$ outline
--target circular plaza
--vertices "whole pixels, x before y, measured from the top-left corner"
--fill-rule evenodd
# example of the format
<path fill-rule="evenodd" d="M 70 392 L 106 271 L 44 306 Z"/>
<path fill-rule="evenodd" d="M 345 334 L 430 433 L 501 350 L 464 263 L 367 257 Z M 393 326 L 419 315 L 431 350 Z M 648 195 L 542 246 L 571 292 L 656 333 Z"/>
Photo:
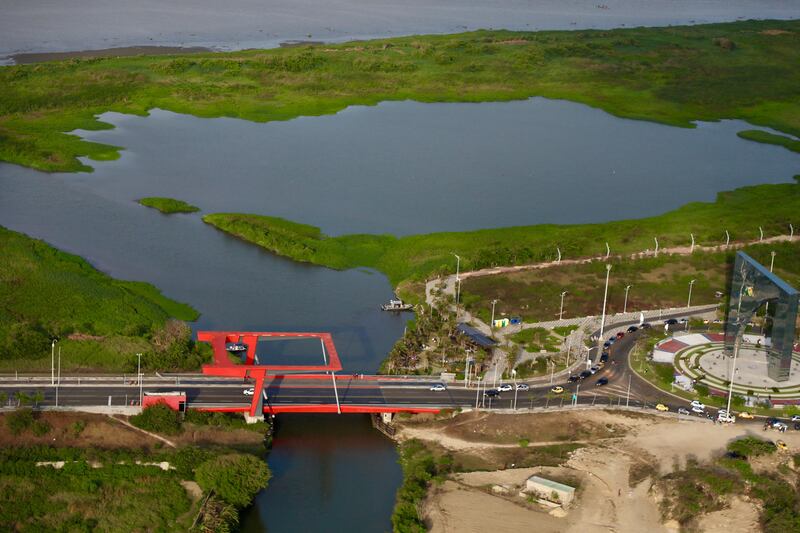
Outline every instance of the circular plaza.
<path fill-rule="evenodd" d="M 712 333 L 674 336 L 656 345 L 653 351 L 653 360 L 657 362 L 672 362 L 680 375 L 675 381 L 690 385 L 698 383 L 708 386 L 712 390 L 727 394 L 733 367 L 733 357 L 725 352 L 722 334 Z M 800 397 L 800 354 L 794 349 L 789 378 L 785 381 L 775 381 L 768 376 L 767 352 L 764 346 L 765 338 L 753 335 L 745 335 L 736 360 L 733 390 L 736 394 L 758 398 L 768 398 L 779 404 L 781 400 L 794 400 Z"/>

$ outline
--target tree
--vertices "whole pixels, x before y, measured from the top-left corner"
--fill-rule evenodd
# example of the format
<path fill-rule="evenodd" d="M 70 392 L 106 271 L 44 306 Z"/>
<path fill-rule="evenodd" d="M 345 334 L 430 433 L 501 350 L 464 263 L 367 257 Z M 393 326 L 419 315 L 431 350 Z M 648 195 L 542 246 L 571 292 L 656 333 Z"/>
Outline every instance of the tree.
<path fill-rule="evenodd" d="M 179 412 L 173 410 L 163 402 L 146 407 L 140 414 L 131 417 L 130 422 L 137 427 L 149 431 L 171 435 L 179 433 L 182 429 Z"/>
<path fill-rule="evenodd" d="M 8 400 L 8 395 L 6 392 L 2 391 L 1 393 L 0 391 L 0 406 L 4 406 L 7 404 Z"/>
<path fill-rule="evenodd" d="M 14 395 L 18 403 L 18 406 L 28 405 L 31 401 L 31 399 L 29 395 L 23 391 L 18 391 Z"/>
<path fill-rule="evenodd" d="M 41 403 L 44 399 L 44 395 L 42 391 L 38 390 L 32 395 L 31 400 L 33 402 L 35 407 L 38 407 L 39 403 Z"/>
<path fill-rule="evenodd" d="M 195 478 L 199 485 L 206 491 L 212 491 L 225 501 L 238 507 L 248 506 L 257 492 L 266 487 L 271 476 L 269 469 L 265 461 L 251 455 L 229 454 L 216 457 L 201 464 L 195 471 Z"/>

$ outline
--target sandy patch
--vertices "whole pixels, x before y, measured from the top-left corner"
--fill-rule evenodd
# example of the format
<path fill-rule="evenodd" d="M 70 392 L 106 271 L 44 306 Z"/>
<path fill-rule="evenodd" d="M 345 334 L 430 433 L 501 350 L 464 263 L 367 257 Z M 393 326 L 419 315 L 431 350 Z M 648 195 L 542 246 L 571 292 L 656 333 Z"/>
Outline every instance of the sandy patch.
<path fill-rule="evenodd" d="M 778 35 L 791 34 L 792 32 L 786 30 L 774 29 L 770 29 L 760 32 L 760 34 L 765 35 L 775 36 Z"/>
<path fill-rule="evenodd" d="M 698 530 L 707 533 L 724 533 L 760 531 L 759 520 L 759 510 L 756 505 L 741 498 L 736 497 L 731 500 L 729 508 L 707 514 L 700 519 L 698 525 Z"/>

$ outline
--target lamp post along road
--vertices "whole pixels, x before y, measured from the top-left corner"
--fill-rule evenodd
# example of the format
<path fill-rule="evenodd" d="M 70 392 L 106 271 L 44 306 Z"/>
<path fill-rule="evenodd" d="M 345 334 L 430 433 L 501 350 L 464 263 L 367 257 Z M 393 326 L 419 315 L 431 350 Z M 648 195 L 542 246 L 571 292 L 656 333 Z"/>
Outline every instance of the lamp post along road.
<path fill-rule="evenodd" d="M 612 266 L 611 264 L 607 264 L 606 267 L 607 273 L 606 277 L 604 295 L 602 311 L 602 315 L 600 329 L 600 333 L 598 341 L 598 346 L 600 346 L 603 341 L 606 313 L 606 309 L 608 289 L 610 273 Z"/>
<path fill-rule="evenodd" d="M 490 324 L 490 329 L 493 329 L 494 327 L 495 307 L 498 300 L 493 298 L 492 303 L 491 319 Z"/>
<path fill-rule="evenodd" d="M 687 304 L 687 309 L 691 307 L 691 301 L 692 289 L 693 285 L 696 281 L 696 279 L 692 279 L 689 284 L 689 288 Z"/>
<path fill-rule="evenodd" d="M 729 390 L 726 411 L 730 417 L 731 402 L 732 398 L 732 391 L 734 382 L 736 366 L 736 362 L 739 350 L 742 335 L 741 330 L 742 324 L 740 312 L 742 295 L 744 290 L 746 279 L 746 274 L 743 267 L 742 272 L 742 277 L 740 289 L 736 320 L 737 326 L 732 365 L 729 377 Z"/>
<path fill-rule="evenodd" d="M 141 360 L 142 354 L 137 352 L 138 362 L 138 368 L 137 372 L 139 384 L 139 403 L 140 409 L 142 408 L 143 392 L 143 387 L 141 369 Z"/>
<path fill-rule="evenodd" d="M 561 299 L 559 317 L 559 321 L 562 321 L 563 319 L 564 297 L 569 292 L 565 291 L 564 290 L 561 294 Z"/>
<path fill-rule="evenodd" d="M 459 303 L 460 291 L 460 256 L 452 252 L 450 253 L 455 256 L 457 260 L 456 281 L 456 320 L 458 320 Z"/>
<path fill-rule="evenodd" d="M 765 305 L 765 312 L 764 319 L 762 323 L 761 332 L 763 335 L 766 322 L 768 318 L 769 302 L 768 300 Z M 775 250 L 770 252 L 771 257 L 770 268 L 770 272 L 773 272 L 774 265 L 774 261 L 776 254 Z"/>
<path fill-rule="evenodd" d="M 51 385 L 55 385 L 55 345 L 58 341 L 56 339 L 52 339 L 51 346 Z"/>
<path fill-rule="evenodd" d="M 623 313 L 624 315 L 627 311 L 628 292 L 631 287 L 631 285 L 627 285 L 625 288 L 625 293 L 624 304 Z"/>

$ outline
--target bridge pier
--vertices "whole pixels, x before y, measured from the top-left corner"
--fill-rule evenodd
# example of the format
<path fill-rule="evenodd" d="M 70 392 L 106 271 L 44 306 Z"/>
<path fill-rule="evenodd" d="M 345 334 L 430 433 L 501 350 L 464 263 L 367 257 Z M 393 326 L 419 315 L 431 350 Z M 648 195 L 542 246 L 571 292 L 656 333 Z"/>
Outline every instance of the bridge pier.
<path fill-rule="evenodd" d="M 395 413 L 389 412 L 384 412 L 382 413 L 381 414 L 381 419 L 384 424 L 391 424 L 393 420 L 394 414 Z"/>
<path fill-rule="evenodd" d="M 258 422 L 262 422 L 266 419 L 265 418 L 263 414 L 250 415 L 249 413 L 245 412 L 243 414 L 245 420 L 247 424 L 253 424 Z"/>

